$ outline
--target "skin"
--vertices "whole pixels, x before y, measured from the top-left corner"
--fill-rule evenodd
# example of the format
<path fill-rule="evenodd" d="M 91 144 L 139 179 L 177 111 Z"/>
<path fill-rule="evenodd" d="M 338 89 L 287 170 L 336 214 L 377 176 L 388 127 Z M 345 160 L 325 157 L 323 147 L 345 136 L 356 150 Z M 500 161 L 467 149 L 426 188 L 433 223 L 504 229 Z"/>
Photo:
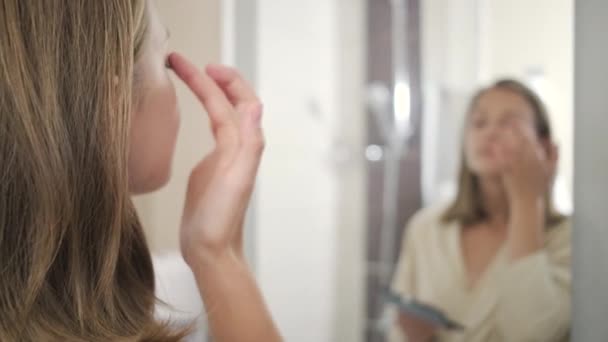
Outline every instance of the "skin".
<path fill-rule="evenodd" d="M 254 90 L 234 69 L 218 65 L 210 65 L 203 71 L 199 70 L 183 56 L 168 52 L 166 31 L 162 26 L 154 7 L 150 6 L 150 32 L 149 45 L 137 66 L 146 87 L 139 89 L 137 108 L 133 114 L 130 145 L 131 157 L 129 164 L 131 190 L 134 194 L 153 191 L 163 186 L 169 178 L 179 119 L 175 90 L 169 76 L 169 68 L 184 82 L 197 97 L 208 114 L 215 141 L 215 148 L 199 162 L 190 175 L 180 231 L 180 245 L 183 257 L 193 272 L 201 295 L 209 312 L 209 324 L 212 337 L 218 341 L 282 341 L 243 254 L 243 222 L 252 192 L 264 145 L 264 140 L 261 126 L 262 106 Z"/>
<path fill-rule="evenodd" d="M 540 139 L 535 131 L 533 109 L 522 96 L 510 90 L 496 88 L 487 91 L 480 97 L 469 117 L 465 135 L 465 150 L 466 164 L 479 179 L 483 202 L 490 217 L 485 221 L 468 227 L 463 227 L 461 234 L 461 248 L 467 274 L 469 288 L 474 289 L 501 247 L 506 248 L 510 261 L 514 262 L 542 250 L 545 237 L 545 210 L 544 197 L 550 186 L 555 173 L 558 157 L 556 146 L 550 142 Z M 415 318 L 400 314 L 399 325 L 411 341 L 429 341 L 437 332 L 437 328 Z"/>
<path fill-rule="evenodd" d="M 129 156 L 130 191 L 134 194 L 141 194 L 157 190 L 167 183 L 170 178 L 172 161 L 180 122 L 180 118 L 175 88 L 170 76 L 170 71 L 167 67 L 168 49 L 168 32 L 161 22 L 156 9 L 151 2 L 149 8 L 149 32 L 140 58 L 135 67 L 135 96 L 134 111 L 131 118 Z"/>

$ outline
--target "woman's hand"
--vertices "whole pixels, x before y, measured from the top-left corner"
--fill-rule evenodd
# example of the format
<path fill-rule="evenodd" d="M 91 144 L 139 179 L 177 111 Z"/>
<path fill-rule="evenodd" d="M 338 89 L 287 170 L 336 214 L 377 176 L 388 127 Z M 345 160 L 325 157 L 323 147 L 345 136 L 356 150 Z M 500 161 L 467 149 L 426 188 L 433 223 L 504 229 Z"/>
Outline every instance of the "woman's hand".
<path fill-rule="evenodd" d="M 506 244 L 511 261 L 515 261 L 542 250 L 545 240 L 546 210 L 546 200 L 555 175 L 558 157 L 556 146 L 548 141 L 540 141 L 531 124 L 518 120 L 514 120 L 501 137 L 496 151 L 503 168 L 503 180 L 509 200 L 509 231 Z"/>
<path fill-rule="evenodd" d="M 200 72 L 182 56 L 173 53 L 170 58 L 171 67 L 201 101 L 208 113 L 216 145 L 212 152 L 203 158 L 190 175 L 181 228 L 180 242 L 182 253 L 186 261 L 190 264 L 225 253 L 232 253 L 238 256 L 242 256 L 243 221 L 253 188 L 264 144 L 261 122 L 262 106 L 253 89 L 239 75 L 234 69 L 217 65 L 206 67 L 206 73 Z"/>
<path fill-rule="evenodd" d="M 235 342 L 282 341 L 255 281 L 243 257 L 243 222 L 253 188 L 264 144 L 261 126 L 262 106 L 254 91 L 239 75 L 234 69 L 216 65 L 207 67 L 204 73 L 199 71 L 183 57 L 173 53 L 169 58 L 172 69 L 190 88 L 207 110 L 216 144 L 215 148 L 195 167 L 190 176 L 180 234 L 180 243 L 183 256 L 193 272 L 207 312 L 207 317 L 212 338 L 217 341 Z"/>
<path fill-rule="evenodd" d="M 539 140 L 536 133 L 529 123 L 525 122 L 521 119 L 513 119 L 495 146 L 495 151 L 503 170 L 503 181 L 510 201 L 534 201 L 543 200 L 552 185 L 556 170 L 558 158 L 557 148 L 552 142 Z"/>
<path fill-rule="evenodd" d="M 438 329 L 433 325 L 429 323 L 414 317 L 408 315 L 403 313 L 399 313 L 398 322 L 399 326 L 402 331 L 407 337 L 408 341 L 415 342 L 426 342 L 430 341 L 434 338 L 436 334 Z"/>

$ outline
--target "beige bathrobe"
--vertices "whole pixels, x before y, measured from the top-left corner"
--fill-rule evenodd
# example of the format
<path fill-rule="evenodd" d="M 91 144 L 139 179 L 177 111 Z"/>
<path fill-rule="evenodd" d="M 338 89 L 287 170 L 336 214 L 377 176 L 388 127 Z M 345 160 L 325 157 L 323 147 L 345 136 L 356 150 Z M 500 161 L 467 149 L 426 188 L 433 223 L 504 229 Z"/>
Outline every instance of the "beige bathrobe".
<path fill-rule="evenodd" d="M 423 302 L 431 304 L 443 310 L 453 319 L 467 327 L 463 333 L 439 332 L 438 341 L 487 342 L 567 341 L 570 323 L 571 305 L 571 270 L 570 222 L 566 221 L 560 225 L 549 229 L 544 250 L 514 262 L 509 261 L 505 248 L 501 249 L 474 288 L 468 288 L 460 241 L 460 224 L 446 224 L 440 221 L 440 217 L 446 207 L 436 207 L 421 211 L 410 222 L 403 241 L 401 253 L 393 281 L 393 290 L 403 295 L 409 295 Z M 396 326 L 392 330 L 390 341 L 406 341 Z"/>

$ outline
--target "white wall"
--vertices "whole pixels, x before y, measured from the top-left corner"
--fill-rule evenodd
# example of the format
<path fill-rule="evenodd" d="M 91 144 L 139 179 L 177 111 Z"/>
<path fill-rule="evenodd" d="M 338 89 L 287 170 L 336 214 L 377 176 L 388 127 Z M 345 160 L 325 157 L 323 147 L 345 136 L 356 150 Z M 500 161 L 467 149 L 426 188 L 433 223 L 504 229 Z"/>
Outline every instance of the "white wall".
<path fill-rule="evenodd" d="M 421 44 L 422 54 L 422 72 L 424 91 L 424 109 L 422 132 L 422 184 L 423 200 L 427 205 L 450 198 L 455 190 L 456 173 L 460 160 L 461 131 L 467 102 L 474 89 L 479 86 L 479 76 L 482 57 L 479 38 L 478 5 L 477 0 L 424 0 L 422 4 L 422 40 Z"/>
<path fill-rule="evenodd" d="M 335 85 L 338 108 L 334 136 L 334 151 L 335 179 L 337 183 L 338 204 L 334 213 L 337 217 L 336 272 L 334 326 L 332 342 L 342 341 L 355 342 L 363 341 L 365 335 L 366 315 L 365 293 L 367 238 L 367 162 L 363 157 L 363 152 L 367 142 L 367 123 L 364 102 L 365 96 L 367 40 L 366 0 L 337 0 L 338 13 L 333 25 L 338 32 L 336 69 L 338 80 Z"/>
<path fill-rule="evenodd" d="M 259 279 L 273 313 L 286 341 L 330 341 L 333 312 L 335 259 L 335 221 L 333 215 L 336 192 L 325 158 L 331 138 L 330 113 L 335 110 L 332 63 L 335 58 L 332 49 L 332 2 L 325 0 L 308 1 L 260 0 L 259 5 L 259 83 L 261 96 L 265 105 L 265 126 L 267 146 L 259 177 L 258 198 L 258 211 L 257 263 Z"/>
<path fill-rule="evenodd" d="M 271 309 L 286 340 L 296 341 L 334 342 L 337 336 L 358 336 L 340 329 L 361 329 L 362 322 L 357 320 L 357 313 L 362 313 L 363 283 L 362 264 L 362 210 L 345 219 L 341 210 L 359 208 L 356 203 L 348 204 L 341 200 L 342 179 L 356 179 L 362 175 L 356 171 L 344 173 L 334 158 L 337 152 L 354 153 L 349 146 L 360 137 L 354 132 L 363 120 L 356 85 L 362 78 L 360 51 L 357 47 L 363 38 L 353 33 L 344 33 L 344 25 L 354 25 L 355 20 L 338 20 L 344 16 L 364 16 L 360 5 L 335 0 L 258 0 L 258 85 L 265 107 L 265 125 L 267 147 L 260 172 L 256 205 L 257 215 L 256 265 L 258 277 Z M 360 192 L 364 183 L 359 178 L 349 197 L 353 201 L 365 199 Z M 347 60 L 344 51 L 352 52 L 350 74 L 341 62 Z M 338 256 L 350 256 L 351 260 L 339 264 Z M 345 95 L 345 89 L 352 89 L 352 93 Z M 352 310 L 347 312 L 338 302 Z M 343 49 L 349 42 L 352 49 Z M 342 281 L 349 276 L 347 285 Z M 343 240 L 349 245 L 340 245 Z"/>

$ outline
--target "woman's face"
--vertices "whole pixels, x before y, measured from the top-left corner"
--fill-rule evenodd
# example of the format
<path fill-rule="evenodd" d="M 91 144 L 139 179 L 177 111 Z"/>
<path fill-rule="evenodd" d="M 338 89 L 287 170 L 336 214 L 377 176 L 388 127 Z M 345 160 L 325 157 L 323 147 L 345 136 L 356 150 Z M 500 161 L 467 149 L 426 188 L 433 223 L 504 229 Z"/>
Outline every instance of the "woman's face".
<path fill-rule="evenodd" d="M 482 93 L 469 116 L 465 134 L 465 153 L 467 165 L 473 173 L 479 176 L 498 176 L 502 173 L 499 161 L 495 152 L 495 145 L 500 142 L 501 136 L 507 128 L 535 130 L 534 113 L 532 106 L 520 95 L 513 91 L 506 89 L 495 88 Z"/>
<path fill-rule="evenodd" d="M 148 6 L 149 25 L 146 40 L 144 44 L 141 56 L 135 66 L 137 78 L 134 87 L 135 98 L 130 129 L 129 174 L 130 191 L 135 194 L 144 193 L 156 190 L 166 184 L 170 177 L 172 162 L 180 120 L 175 89 L 170 77 L 167 65 L 168 49 L 168 32 L 161 22 L 156 9 L 149 1 Z"/>

